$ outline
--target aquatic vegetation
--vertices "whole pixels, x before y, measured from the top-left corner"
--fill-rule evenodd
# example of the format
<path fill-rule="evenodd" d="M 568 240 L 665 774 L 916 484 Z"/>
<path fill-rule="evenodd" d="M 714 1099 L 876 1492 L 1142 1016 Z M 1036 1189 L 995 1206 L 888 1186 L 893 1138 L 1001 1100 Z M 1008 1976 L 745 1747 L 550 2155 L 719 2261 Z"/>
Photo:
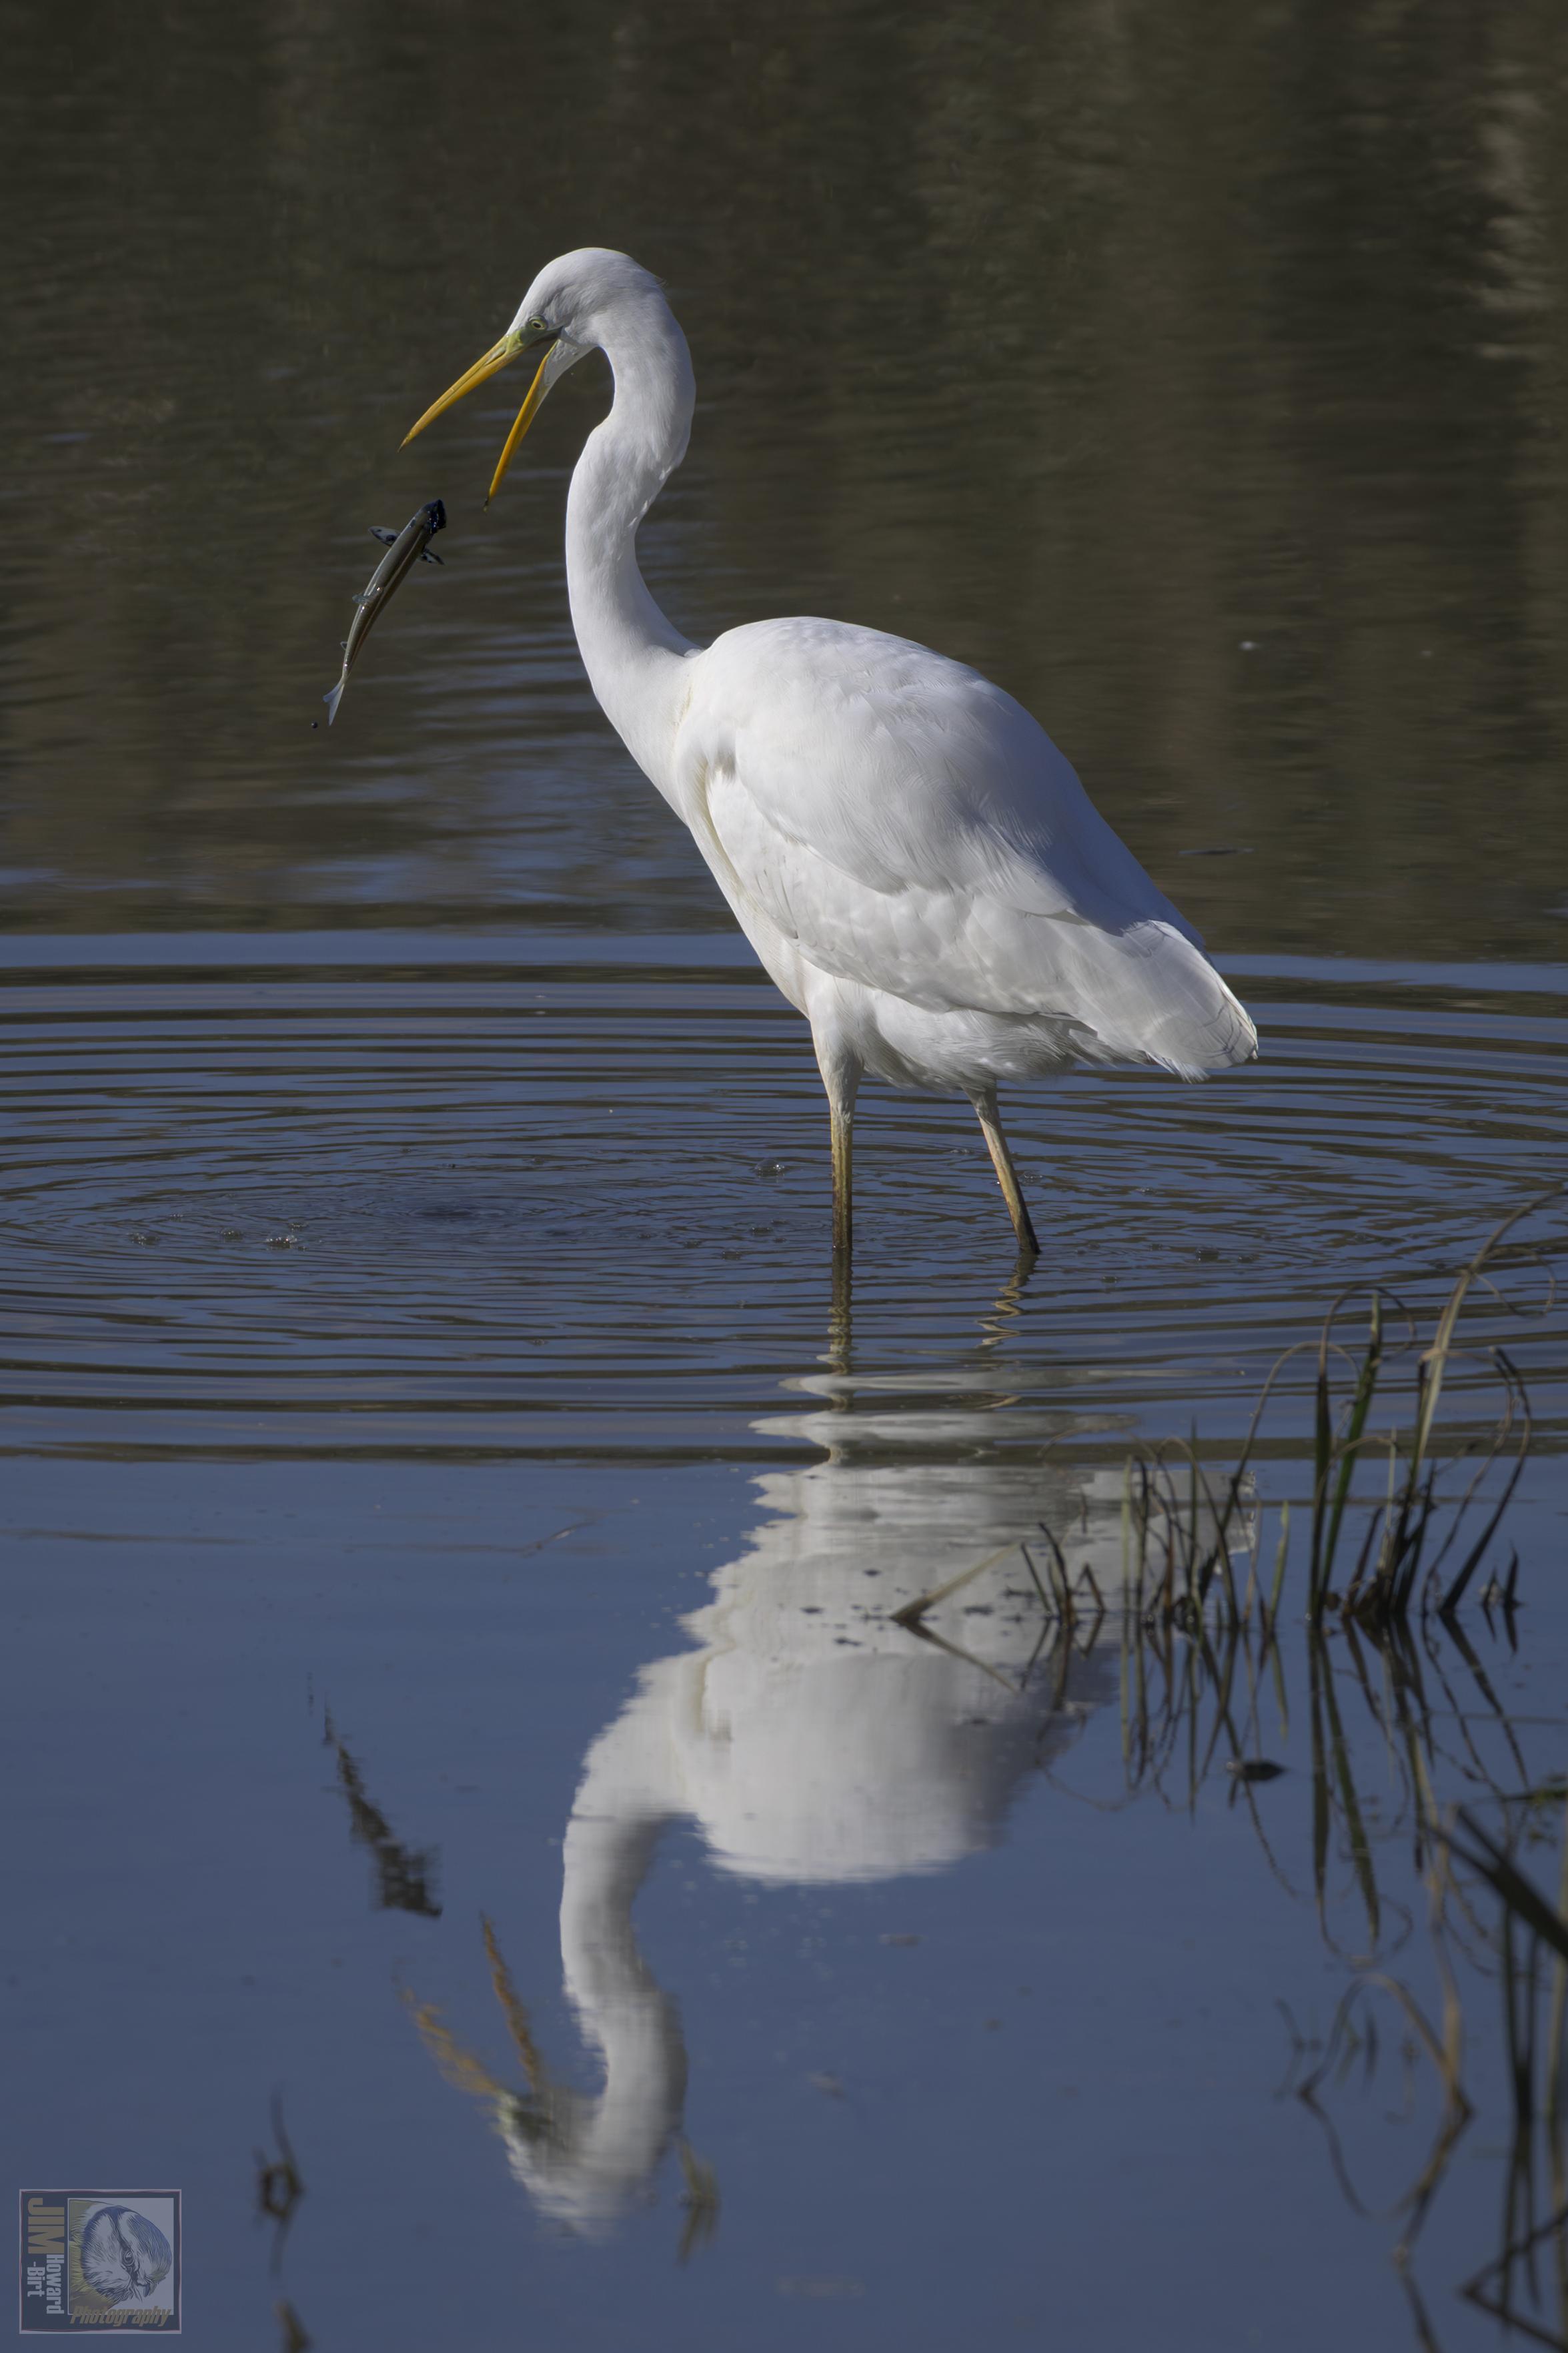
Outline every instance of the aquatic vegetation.
<path fill-rule="evenodd" d="M 1332 1303 L 1315 1345 L 1310 1431 L 1264 1464 L 1258 1439 L 1289 1356 L 1269 1376 L 1236 1461 L 1222 1468 L 1198 1441 L 1137 1451 L 1124 1466 L 1121 1588 L 1074 1560 L 1074 1532 L 1041 1525 L 1038 1541 L 987 1555 L 895 1613 L 911 1635 L 952 1647 L 927 1621 L 940 1606 L 1021 1554 L 1045 1627 L 1038 1660 L 1064 1691 L 1069 1662 L 1117 1645 L 1122 1789 L 1077 1792 L 1042 1761 L 1057 1789 L 1110 1806 L 1152 1796 L 1189 1816 L 1218 1790 L 1248 1815 L 1268 1869 L 1288 1894 L 1307 1900 L 1324 1944 L 1350 1975 L 1323 2031 L 1302 2025 L 1281 2000 L 1291 2052 L 1284 2085 L 1321 2124 L 1333 2173 L 1356 2212 L 1391 2223 L 1418 2342 L 1433 2353 L 1438 2342 L 1411 2269 L 1416 2243 L 1479 2112 L 1503 2110 L 1507 2137 L 1496 2255 L 1461 2284 L 1468 2300 L 1537 2342 L 1568 2349 L 1568 1777 L 1531 1767 L 1523 1736 L 1476 1643 L 1518 1654 L 1521 1559 L 1503 1531 L 1533 1437 L 1529 1400 L 1518 1366 L 1495 1335 L 1461 1341 L 1463 1314 L 1480 1299 L 1510 1318 L 1529 1313 L 1499 1282 L 1511 1269 L 1543 1270 L 1541 1251 L 1509 1239 L 1557 1187 L 1510 1212 L 1457 1273 L 1426 1326 L 1383 1285 L 1371 1290 L 1359 1351 L 1338 1336 L 1350 1293 Z M 1310 1477 L 1306 1495 L 1268 1497 L 1263 1479 L 1303 1462 Z M 1544 1846 L 1556 1861 L 1556 1894 L 1544 1892 L 1523 1858 Z M 1458 1366 L 1465 1370 L 1465 1420 L 1438 1419 Z M 1290 1758 L 1292 1697 L 1306 1707 L 1306 1757 Z M 1501 2063 L 1484 2091 L 1475 2078 L 1478 2041 Z M 1460 1609 L 1479 1599 L 1486 1630 L 1472 1641 Z M 1363 2180 L 1393 2166 L 1394 2184 L 1374 2200 Z M 1497 1400 L 1489 1423 L 1472 1416 L 1485 1382 Z M 1306 1817 L 1288 1794 L 1305 1768 Z M 1482 2033 L 1492 2001 L 1501 2002 L 1497 2033 Z M 1306 1884 L 1293 1878 L 1292 1851 L 1307 1857 Z M 1417 2155 L 1393 2153 L 1415 2129 Z"/>
<path fill-rule="evenodd" d="M 1537 1247 L 1503 1252 L 1512 1229 L 1562 1191 L 1555 1185 L 1510 1211 L 1458 1273 L 1424 1345 L 1416 1318 L 1384 1284 L 1371 1286 L 1365 1342 L 1357 1356 L 1335 1335 L 1354 1291 L 1342 1293 L 1328 1309 L 1316 1344 L 1305 1593 L 1288 1576 L 1293 1549 L 1291 1501 L 1279 1500 L 1270 1570 L 1263 1556 L 1264 1505 L 1258 1491 L 1258 1439 L 1285 1368 L 1309 1343 L 1286 1350 L 1266 1380 L 1238 1457 L 1221 1479 L 1205 1461 L 1195 1429 L 1189 1442 L 1144 1449 L 1129 1457 L 1125 1472 L 1121 1609 L 1147 1628 L 1161 1623 L 1194 1634 L 1209 1626 L 1258 1626 L 1271 1635 L 1288 1601 L 1301 1606 L 1311 1623 L 1335 1620 L 1371 1633 L 1407 1621 L 1413 1613 L 1453 1619 L 1496 1537 L 1528 1456 L 1533 1430 L 1525 1384 L 1511 1357 L 1494 1338 L 1460 1348 L 1458 1327 L 1467 1302 L 1479 1290 L 1500 1300 L 1493 1275 L 1506 1266 L 1543 1267 Z M 1087 1563 L 1074 1577 L 1063 1539 L 1041 1523 L 1042 1560 L 1018 1546 L 1046 1615 L 1069 1629 L 1106 1612 L 1107 1598 Z M 1446 1438 L 1436 1419 L 1447 1373 L 1459 1363 L 1489 1376 L 1500 1397 L 1495 1418 L 1479 1439 L 1466 1427 Z M 1011 1546 L 967 1567 L 896 1613 L 898 1622 L 916 1631 L 931 1610 L 1012 1554 Z M 1373 1424 L 1373 1406 L 1401 1366 L 1413 1367 L 1408 1420 Z M 1510 1613 L 1517 1604 L 1518 1554 L 1500 1577 L 1494 1570 L 1484 1594 Z M 1383 1492 L 1371 1500 L 1358 1489 L 1358 1475 L 1383 1457 Z M 1350 1525 L 1358 1511 L 1363 1525 L 1352 1561 L 1345 1549 Z M 1469 1473 L 1457 1495 L 1446 1491 L 1443 1477 L 1461 1466 Z"/>
<path fill-rule="evenodd" d="M 1127 1613 L 1079 1624 L 1063 1650 L 1119 1643 L 1121 1675 L 1121 1790 L 1091 1797 L 1100 1806 L 1153 1798 L 1189 1816 L 1224 1783 L 1226 1804 L 1248 1815 L 1266 1868 L 1286 1894 L 1308 1905 L 1324 1946 L 1349 1974 L 1325 2029 L 1316 2031 L 1280 2000 L 1290 2054 L 1280 2094 L 1300 2100 L 1321 2126 L 1333 2174 L 1355 2212 L 1396 2229 L 1392 2253 L 1405 2284 L 1418 2342 L 1431 2353 L 1439 2342 L 1411 2269 L 1419 2239 L 1479 2115 L 1503 2123 L 1502 2192 L 1494 2257 L 1460 2284 L 1463 2295 L 1538 2342 L 1568 2348 L 1568 1783 L 1531 1773 L 1520 1734 L 1482 1659 L 1455 1616 L 1433 1611 L 1371 1634 L 1342 1616 L 1279 1628 L 1260 1617 L 1184 1631 L 1163 1616 Z M 1268 1745 L 1291 1756 L 1290 1692 L 1306 1685 L 1307 1751 L 1300 1767 L 1260 1756 L 1265 1716 L 1273 1714 Z M 1521 1857 L 1542 1847 L 1556 1868 L 1556 1894 L 1546 1894 Z M 1510 1655 L 1517 1635 L 1511 1609 L 1494 1620 L 1490 1639 Z M 1390 2178 L 1377 2197 L 1364 2184 L 1377 2172 Z"/>

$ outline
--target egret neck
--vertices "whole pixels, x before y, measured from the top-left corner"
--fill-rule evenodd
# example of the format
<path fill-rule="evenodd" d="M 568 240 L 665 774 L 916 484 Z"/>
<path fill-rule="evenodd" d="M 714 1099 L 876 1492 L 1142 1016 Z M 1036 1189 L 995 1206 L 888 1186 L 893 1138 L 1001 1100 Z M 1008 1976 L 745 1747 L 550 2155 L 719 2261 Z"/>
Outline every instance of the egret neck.
<path fill-rule="evenodd" d="M 663 615 L 642 578 L 636 554 L 637 531 L 658 493 L 686 453 L 695 397 L 694 377 L 685 335 L 661 298 L 656 296 L 608 322 L 599 343 L 612 369 L 616 392 L 610 413 L 589 438 L 573 475 L 567 506 L 565 543 L 570 607 L 574 630 L 594 693 L 633 757 L 669 799 L 674 733 L 689 687 L 686 661 L 697 650 Z"/>

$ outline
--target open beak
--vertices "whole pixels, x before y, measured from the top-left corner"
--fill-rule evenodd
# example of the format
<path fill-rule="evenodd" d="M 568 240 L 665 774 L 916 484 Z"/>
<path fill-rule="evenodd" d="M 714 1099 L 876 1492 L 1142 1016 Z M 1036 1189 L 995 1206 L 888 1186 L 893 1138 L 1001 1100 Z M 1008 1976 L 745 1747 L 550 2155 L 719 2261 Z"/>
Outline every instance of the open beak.
<path fill-rule="evenodd" d="M 557 339 L 550 342 L 505 444 L 491 481 L 486 502 L 494 497 L 522 439 L 552 386 L 583 353 L 579 348 Z M 531 337 L 513 327 L 425 412 L 405 438 L 403 447 L 422 432 L 436 417 L 504 367 L 538 339 L 537 330 Z"/>

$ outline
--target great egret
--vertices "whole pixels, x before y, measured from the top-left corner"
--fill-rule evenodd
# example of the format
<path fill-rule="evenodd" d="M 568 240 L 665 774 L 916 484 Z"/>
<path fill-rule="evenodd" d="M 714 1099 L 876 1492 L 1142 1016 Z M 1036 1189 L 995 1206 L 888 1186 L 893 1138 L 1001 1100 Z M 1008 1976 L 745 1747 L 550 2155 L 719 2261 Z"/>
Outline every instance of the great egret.
<path fill-rule="evenodd" d="M 625 254 L 588 248 L 556 259 L 537 276 L 505 334 L 419 418 L 407 439 L 531 346 L 544 353 L 497 466 L 491 496 L 550 388 L 595 348 L 608 358 L 616 385 L 612 410 L 589 437 L 573 475 L 565 521 L 567 576 L 574 628 L 595 695 L 635 760 L 689 828 L 742 929 L 777 987 L 808 1020 L 830 1111 L 836 1251 L 851 1244 L 851 1116 L 867 1069 L 898 1085 L 965 1093 L 975 1109 L 1022 1250 L 1038 1248 L 997 1112 L 997 1084 L 1089 1061 L 1155 1064 L 1192 1080 L 1255 1055 L 1255 1027 L 1202 952 L 1200 940 L 1091 805 L 1069 763 L 1020 704 L 973 670 L 911 642 L 862 627 L 816 618 L 781 619 L 733 628 L 704 649 L 689 643 L 662 614 L 640 576 L 634 543 L 643 516 L 687 449 L 695 388 L 688 344 L 657 280 Z"/>

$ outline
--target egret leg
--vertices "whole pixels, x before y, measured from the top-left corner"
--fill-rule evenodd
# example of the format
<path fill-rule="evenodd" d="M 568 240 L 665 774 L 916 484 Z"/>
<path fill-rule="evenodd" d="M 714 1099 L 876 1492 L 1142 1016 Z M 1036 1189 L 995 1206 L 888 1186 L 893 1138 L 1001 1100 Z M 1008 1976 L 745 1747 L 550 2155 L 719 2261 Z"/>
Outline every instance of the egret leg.
<path fill-rule="evenodd" d="M 827 1360 L 834 1373 L 842 1376 L 850 1372 L 853 1349 L 853 1277 L 851 1254 L 847 1250 L 835 1251 L 832 1274 L 832 1300 L 828 1338 Z M 852 1401 L 847 1391 L 835 1391 L 831 1399 L 832 1410 L 847 1410 Z"/>
<path fill-rule="evenodd" d="M 1012 1157 L 1000 1121 L 994 1087 L 971 1096 L 1014 1228 L 1022 1258 L 1032 1261 L 1038 1253 L 1038 1244 Z"/>
<path fill-rule="evenodd" d="M 852 1247 L 852 1131 L 854 1105 L 864 1067 L 825 1025 L 814 1028 L 814 1044 L 829 1107 L 833 1187 L 833 1243 L 836 1263 L 847 1260 Z"/>
<path fill-rule="evenodd" d="M 853 1106 L 830 1103 L 830 1127 L 833 1186 L 833 1245 L 836 1261 L 847 1260 L 852 1249 L 853 1226 L 852 1181 L 853 1143 Z"/>

